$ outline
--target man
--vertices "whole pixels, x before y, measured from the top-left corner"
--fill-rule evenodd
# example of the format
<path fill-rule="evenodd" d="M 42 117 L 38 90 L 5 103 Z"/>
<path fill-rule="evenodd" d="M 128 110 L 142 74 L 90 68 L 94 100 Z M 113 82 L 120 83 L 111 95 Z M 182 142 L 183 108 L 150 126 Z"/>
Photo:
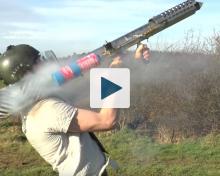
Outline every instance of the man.
<path fill-rule="evenodd" d="M 107 165 L 108 165 L 109 159 L 105 157 L 102 148 L 94 138 L 95 138 L 90 132 L 111 130 L 117 122 L 117 109 L 106 109 L 102 108 L 99 113 L 74 107 L 59 99 L 52 97 L 47 98 L 43 98 L 35 103 L 32 107 L 27 110 L 23 118 L 23 130 L 29 142 L 46 161 L 51 164 L 54 170 L 58 171 L 60 176 L 102 176 L 107 175 L 105 170 Z M 0 57 L 0 74 L 6 84 L 12 84 L 20 80 L 27 72 L 32 70 L 34 66 L 38 64 L 40 55 L 38 51 L 29 45 L 19 45 L 8 47 L 6 52 Z M 140 59 L 143 55 L 144 59 L 148 59 L 149 55 L 149 51 L 145 45 L 139 45 L 135 54 L 135 59 Z M 115 67 L 122 63 L 121 57 L 117 56 L 110 65 L 110 67 Z"/>

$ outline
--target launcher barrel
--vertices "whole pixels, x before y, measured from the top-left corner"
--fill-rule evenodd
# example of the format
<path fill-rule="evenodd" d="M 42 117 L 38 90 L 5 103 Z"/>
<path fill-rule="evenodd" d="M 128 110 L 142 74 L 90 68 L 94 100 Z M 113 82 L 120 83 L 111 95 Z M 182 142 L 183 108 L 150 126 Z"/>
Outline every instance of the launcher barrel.
<path fill-rule="evenodd" d="M 111 42 L 106 43 L 105 45 L 93 51 L 92 52 L 92 53 L 96 53 L 97 55 L 104 56 L 111 56 L 134 45 L 139 43 L 144 40 L 167 28 L 172 25 L 177 23 L 183 20 L 192 15 L 201 8 L 202 4 L 201 2 L 198 2 L 194 0 L 188 0 L 172 8 L 167 10 L 160 14 L 155 16 L 148 21 L 148 23 L 124 35 L 116 39 Z"/>

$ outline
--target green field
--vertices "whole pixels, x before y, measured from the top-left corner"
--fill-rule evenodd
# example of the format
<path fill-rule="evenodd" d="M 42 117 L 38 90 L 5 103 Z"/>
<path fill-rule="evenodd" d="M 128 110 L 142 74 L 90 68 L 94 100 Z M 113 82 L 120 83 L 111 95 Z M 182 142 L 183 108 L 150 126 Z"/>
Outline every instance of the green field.
<path fill-rule="evenodd" d="M 119 169 L 116 171 L 109 167 L 109 173 L 113 176 L 117 175 L 124 176 L 147 176 L 145 175 L 154 176 L 188 176 L 192 175 L 205 176 L 216 176 L 220 175 L 220 135 L 215 134 L 211 134 L 201 138 L 195 139 L 189 139 L 177 144 L 159 144 L 150 140 L 147 136 L 138 134 L 135 131 L 124 129 L 109 135 L 103 135 L 99 137 L 109 152 L 112 158 L 117 161 L 119 165 Z M 0 175 L 15 176 L 23 175 L 24 176 L 38 176 L 40 175 L 45 176 L 56 175 L 48 164 L 44 162 L 31 146 L 28 143 L 25 137 L 20 130 L 19 124 L 14 124 L 9 120 L 0 121 L 0 133 L 1 131 L 0 140 Z"/>

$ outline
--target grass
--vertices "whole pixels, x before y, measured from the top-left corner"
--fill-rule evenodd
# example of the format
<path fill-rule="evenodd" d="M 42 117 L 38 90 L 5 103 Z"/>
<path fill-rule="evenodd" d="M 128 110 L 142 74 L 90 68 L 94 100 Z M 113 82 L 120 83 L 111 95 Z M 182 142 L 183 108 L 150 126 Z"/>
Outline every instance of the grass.
<path fill-rule="evenodd" d="M 190 139 L 184 141 L 178 144 L 159 144 L 153 141 L 145 135 L 141 135 L 132 130 L 124 129 L 120 131 L 107 136 L 103 135 L 100 136 L 101 140 L 106 147 L 113 159 L 117 161 L 120 167 L 117 171 L 113 170 L 109 166 L 108 170 L 111 176 L 121 175 L 122 176 L 171 176 L 216 176 L 220 175 L 220 134 L 210 134 L 205 137 L 194 140 Z M 38 154 L 29 144 L 26 140 L 25 136 L 20 132 L 20 126 L 13 126 L 13 123 L 9 120 L 4 120 L 0 122 L 0 133 L 1 131 L 0 140 L 0 175 L 3 176 L 40 176 L 51 176 L 58 175 L 52 169 Z"/>
<path fill-rule="evenodd" d="M 196 175 L 205 176 L 209 175 L 211 176 L 220 175 L 220 135 L 210 134 L 205 137 L 194 140 L 190 139 L 186 140 L 179 144 L 160 144 L 153 142 L 146 136 L 140 135 L 132 131 L 126 129 L 107 137 L 101 138 L 107 147 L 110 152 L 112 157 L 117 160 L 120 166 L 119 170 L 116 172 L 110 169 L 111 175 L 122 175 L 131 176 L 135 175 L 140 176 L 150 175 L 155 176 L 160 175 L 169 176 Z"/>
<path fill-rule="evenodd" d="M 3 80 L 0 80 L 0 89 L 4 87 L 5 85 Z"/>
<path fill-rule="evenodd" d="M 3 176 L 30 176 L 28 175 L 35 176 L 52 176 L 57 175 L 57 174 L 53 172 L 51 168 L 28 143 L 19 126 L 14 126 L 14 124 L 9 120 L 1 120 L 0 123 L 0 134 L 1 132 L 0 139 L 1 143 L 0 144 L 0 175 Z"/>

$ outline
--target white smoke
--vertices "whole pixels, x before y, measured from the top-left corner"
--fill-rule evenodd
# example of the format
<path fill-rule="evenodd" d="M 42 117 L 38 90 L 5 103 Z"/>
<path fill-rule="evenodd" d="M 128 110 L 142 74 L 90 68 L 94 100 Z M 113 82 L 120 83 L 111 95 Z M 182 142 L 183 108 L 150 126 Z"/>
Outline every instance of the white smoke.
<path fill-rule="evenodd" d="M 37 67 L 34 71 L 27 74 L 23 79 L 16 83 L 8 86 L 0 90 L 0 118 L 6 117 L 9 115 L 16 114 L 31 105 L 36 101 L 48 97 L 58 97 L 70 103 L 74 104 L 74 100 L 78 100 L 81 99 L 81 95 L 85 95 L 82 91 L 82 87 L 90 87 L 87 85 L 88 81 L 88 76 L 83 79 L 79 78 L 72 80 L 62 86 L 58 86 L 52 78 L 52 73 L 58 70 L 62 66 L 67 64 L 71 61 L 67 60 L 63 60 L 58 62 L 56 61 L 45 62 Z M 86 95 L 90 95 L 88 93 L 89 89 L 88 90 Z"/>
<path fill-rule="evenodd" d="M 36 101 L 36 100 L 41 99 L 48 97 L 56 97 L 61 99 L 74 106 L 81 108 L 89 108 L 89 73 L 86 73 L 79 77 L 69 81 L 61 86 L 56 85 L 52 78 L 52 73 L 58 70 L 61 66 L 66 65 L 73 61 L 66 59 L 61 60 L 46 62 L 41 65 L 34 71 L 28 74 L 19 82 L 15 84 L 0 90 L 0 118 L 6 116 L 10 114 L 16 114 Z M 183 76 L 179 69 L 184 70 L 184 73 L 191 69 L 191 70 L 204 69 L 207 64 L 206 61 L 208 59 L 203 59 L 203 61 L 196 59 L 201 57 L 199 55 L 189 59 L 189 55 L 178 55 L 176 56 L 157 53 L 156 55 L 152 53 L 151 58 L 150 64 L 145 64 L 141 60 L 137 61 L 133 59 L 131 55 L 124 59 L 124 66 L 130 68 L 131 72 L 131 90 L 134 89 L 137 84 L 143 83 L 146 85 L 157 83 L 162 81 L 171 82 L 175 80 L 181 80 L 180 78 Z M 105 59 L 102 63 L 101 67 L 105 67 L 109 64 L 109 59 Z M 179 62 L 181 61 L 180 65 L 175 65 L 179 63 L 173 59 L 169 59 L 169 57 L 173 58 L 177 57 Z"/>

